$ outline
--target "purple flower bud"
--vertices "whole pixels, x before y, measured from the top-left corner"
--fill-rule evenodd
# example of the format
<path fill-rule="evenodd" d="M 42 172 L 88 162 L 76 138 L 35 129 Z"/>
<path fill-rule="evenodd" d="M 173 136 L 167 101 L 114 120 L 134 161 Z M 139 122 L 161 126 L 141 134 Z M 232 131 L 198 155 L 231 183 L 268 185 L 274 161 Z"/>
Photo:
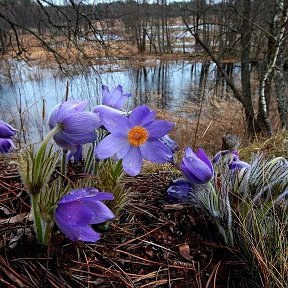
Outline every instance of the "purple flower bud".
<path fill-rule="evenodd" d="M 226 155 L 231 152 L 229 151 L 231 150 L 224 150 L 217 152 L 215 156 L 213 157 L 212 162 L 213 163 L 215 164 L 216 163 L 220 160 L 221 157 Z"/>
<path fill-rule="evenodd" d="M 251 165 L 243 161 L 239 160 L 232 160 L 229 164 L 229 169 L 233 170 L 236 169 L 240 169 L 245 168 L 250 169 L 251 167 Z"/>
<path fill-rule="evenodd" d="M 165 135 L 159 139 L 162 143 L 166 145 L 171 151 L 172 153 L 176 153 L 175 152 L 178 148 L 179 147 L 177 143 L 172 139 L 171 138 L 167 133 L 166 135 Z"/>
<path fill-rule="evenodd" d="M 193 152 L 191 148 L 187 147 L 185 150 L 185 155 L 182 160 L 180 164 L 180 169 L 185 177 L 191 182 L 197 184 L 203 184 L 211 180 L 213 177 L 214 172 L 212 164 L 203 149 L 199 148 L 196 153 Z"/>
<path fill-rule="evenodd" d="M 61 232 L 67 236 L 71 241 L 78 241 L 95 242 L 100 239 L 100 234 L 93 230 L 90 225 L 102 223 L 115 217 L 113 213 L 106 205 L 101 202 L 101 200 L 113 200 L 113 194 L 105 192 L 100 192 L 95 188 L 86 188 L 82 189 L 77 189 L 71 191 L 60 199 L 54 213 L 54 220 Z"/>
<path fill-rule="evenodd" d="M 190 197 L 191 199 L 190 193 L 191 195 L 192 189 L 191 185 L 189 182 L 182 178 L 177 178 L 179 179 L 174 180 L 167 190 L 167 193 L 168 201 L 172 203 L 189 203 Z"/>

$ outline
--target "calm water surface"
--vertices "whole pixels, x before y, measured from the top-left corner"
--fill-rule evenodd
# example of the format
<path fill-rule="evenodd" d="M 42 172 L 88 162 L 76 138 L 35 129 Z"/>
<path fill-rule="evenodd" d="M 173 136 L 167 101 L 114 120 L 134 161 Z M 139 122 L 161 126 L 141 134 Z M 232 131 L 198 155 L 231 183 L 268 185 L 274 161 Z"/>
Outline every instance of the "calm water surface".
<path fill-rule="evenodd" d="M 47 132 L 47 118 L 51 110 L 55 105 L 64 100 L 68 90 L 68 99 L 75 99 L 88 100 L 90 109 L 101 102 L 101 84 L 105 84 L 112 89 L 121 83 L 125 92 L 130 92 L 134 95 L 127 104 L 127 109 L 132 108 L 140 104 L 146 104 L 155 108 L 164 109 L 181 113 L 181 109 L 186 102 L 194 101 L 197 106 L 199 95 L 199 85 L 203 79 L 204 71 L 206 71 L 205 93 L 208 95 L 216 87 L 217 73 L 215 66 L 183 60 L 179 61 L 166 61 L 154 60 L 153 66 L 149 65 L 136 68 L 129 64 L 104 64 L 95 66 L 87 71 L 69 77 L 62 74 L 56 69 L 45 69 L 35 66 L 30 67 L 26 63 L 17 61 L 2 63 L 0 70 L 0 119 L 8 122 L 21 131 L 18 141 L 22 143 L 39 142 Z M 239 73 L 237 67 L 234 72 Z"/>

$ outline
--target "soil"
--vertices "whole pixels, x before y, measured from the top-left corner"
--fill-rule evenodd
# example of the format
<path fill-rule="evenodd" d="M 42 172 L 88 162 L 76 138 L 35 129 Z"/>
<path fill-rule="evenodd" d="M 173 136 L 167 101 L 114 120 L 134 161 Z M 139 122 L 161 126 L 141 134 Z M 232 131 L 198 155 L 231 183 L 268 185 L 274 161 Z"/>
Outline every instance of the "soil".
<path fill-rule="evenodd" d="M 121 214 L 107 225 L 100 225 L 93 227 L 102 234 L 102 238 L 96 243 L 71 242 L 60 233 L 55 226 L 49 246 L 40 245 L 36 241 L 29 215 L 30 208 L 29 197 L 21 183 L 16 166 L 3 161 L 0 165 L 0 273 L 0 287 L 123 287 L 173 287 L 177 288 L 198 287 L 244 287 L 245 273 L 245 263 L 241 261 L 241 254 L 239 250 L 225 246 L 220 237 L 207 217 L 192 207 L 170 203 L 166 197 L 166 190 L 172 178 L 171 174 L 165 170 L 135 177 L 127 177 L 125 183 L 129 189 L 128 202 Z"/>

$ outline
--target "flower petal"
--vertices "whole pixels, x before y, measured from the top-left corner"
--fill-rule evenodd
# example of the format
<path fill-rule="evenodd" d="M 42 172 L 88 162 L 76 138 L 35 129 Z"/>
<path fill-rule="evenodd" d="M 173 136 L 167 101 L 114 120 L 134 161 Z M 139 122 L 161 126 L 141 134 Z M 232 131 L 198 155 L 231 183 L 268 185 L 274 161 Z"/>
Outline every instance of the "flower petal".
<path fill-rule="evenodd" d="M 82 198 L 83 202 L 88 209 L 92 212 L 93 216 L 91 220 L 90 219 L 90 224 L 96 224 L 104 222 L 111 219 L 115 217 L 115 216 L 111 210 L 103 203 L 99 201 L 95 201 L 95 197 L 90 197 L 88 198 Z"/>
<path fill-rule="evenodd" d="M 72 112 L 78 111 L 79 112 L 84 110 L 88 103 L 88 101 L 74 100 L 70 100 L 60 103 L 53 108 L 49 116 L 48 121 L 48 122 L 50 129 L 54 128 L 57 124 L 61 122 L 64 118 Z"/>
<path fill-rule="evenodd" d="M 132 127 L 128 120 L 125 116 L 115 112 L 110 111 L 100 112 L 100 118 L 101 122 L 106 129 L 111 133 L 115 134 L 116 135 L 127 135 L 128 132 Z"/>
<path fill-rule="evenodd" d="M 57 208 L 55 210 L 55 215 L 57 215 L 57 217 L 63 219 L 61 220 L 68 224 L 67 225 L 75 226 L 79 226 L 88 225 L 93 217 L 95 215 L 82 203 L 84 202 L 80 199 L 66 203 L 58 204 Z"/>
<path fill-rule="evenodd" d="M 127 114 L 127 112 L 116 109 L 105 105 L 98 105 L 92 109 L 92 112 L 98 114 L 107 112 L 110 113 L 108 112 L 116 113 L 126 116 Z"/>
<path fill-rule="evenodd" d="M 144 127 L 148 130 L 149 136 L 150 137 L 152 137 L 158 139 L 164 136 L 169 132 L 171 131 L 171 130 L 175 125 L 175 123 L 164 120 L 156 120 L 151 123 L 147 125 L 144 125 Z"/>
<path fill-rule="evenodd" d="M 101 126 L 100 118 L 97 114 L 90 112 L 75 112 L 69 114 L 64 118 L 62 120 L 60 124 L 61 126 L 61 130 L 68 134 L 79 135 L 80 138 L 82 136 L 81 135 L 89 133 L 98 128 Z"/>
<path fill-rule="evenodd" d="M 79 199 L 92 197 L 94 200 L 95 201 L 100 200 L 98 201 L 105 200 L 113 200 L 114 198 L 112 193 L 104 192 L 100 192 L 98 189 L 91 187 L 87 188 L 76 189 L 71 191 L 67 194 L 62 197 L 58 203 L 58 204 L 62 204 L 67 203 L 78 200 Z"/>
<path fill-rule="evenodd" d="M 81 145 L 76 145 L 77 150 L 75 151 L 69 151 L 67 155 L 67 161 L 70 161 L 73 157 L 75 162 L 79 162 L 82 161 L 83 157 L 83 146 Z"/>
<path fill-rule="evenodd" d="M 148 106 L 144 105 L 143 105 L 135 108 L 134 108 L 129 116 L 129 120 L 133 127 L 134 126 L 142 126 L 146 124 L 155 120 L 155 115 L 156 115 L 155 111 L 152 111 Z"/>
<path fill-rule="evenodd" d="M 159 139 L 162 143 L 170 149 L 172 153 L 176 153 L 175 152 L 179 147 L 177 143 L 167 134 L 165 135 Z"/>
<path fill-rule="evenodd" d="M 130 145 L 126 137 L 111 134 L 107 136 L 102 140 L 98 144 L 95 149 L 95 157 L 102 160 L 110 157 L 119 152 L 125 150 L 125 152 Z"/>
<path fill-rule="evenodd" d="M 104 85 L 102 87 L 102 92 L 103 98 L 102 102 L 103 104 L 120 110 L 125 103 L 128 98 L 129 96 L 130 98 L 131 94 L 123 94 L 123 89 L 121 85 L 118 85 L 110 94 L 108 87 Z"/>
<path fill-rule="evenodd" d="M 62 132 L 59 132 L 53 136 L 55 143 L 63 149 L 68 151 L 76 152 L 77 150 L 77 146 L 69 141 Z"/>
<path fill-rule="evenodd" d="M 194 154 L 194 156 L 192 157 L 183 157 L 180 167 L 184 175 L 190 180 L 198 184 L 202 184 L 205 183 L 210 180 L 213 176 L 213 170 L 202 161 Z"/>
<path fill-rule="evenodd" d="M 142 154 L 144 159 L 155 163 L 162 164 L 167 162 L 171 162 L 173 158 L 173 154 L 171 150 L 163 143 L 159 140 L 154 139 L 150 140 L 149 140 L 144 144 L 140 146 L 140 150 Z"/>
<path fill-rule="evenodd" d="M 175 180 L 174 180 L 172 186 L 171 184 L 167 190 L 167 192 L 168 200 L 173 203 L 189 203 L 190 199 L 191 201 L 191 197 L 190 195 L 193 191 L 192 192 L 192 187 L 190 183 L 184 179 L 183 178 L 179 178 Z"/>
<path fill-rule="evenodd" d="M 0 138 L 9 138 L 15 136 L 17 130 L 13 128 L 13 127 L 6 123 L 0 120 Z"/>
<path fill-rule="evenodd" d="M 213 168 L 212 164 L 210 160 L 202 148 L 199 148 L 196 153 L 195 153 L 197 157 L 203 161 L 212 171 L 213 169 Z"/>
<path fill-rule="evenodd" d="M 79 240 L 87 242 L 95 242 L 99 240 L 100 238 L 100 234 L 95 231 L 89 226 L 88 225 L 82 226 L 72 226 L 68 224 L 55 214 L 54 217 L 56 224 L 61 232 L 72 241 L 79 241 Z"/>
<path fill-rule="evenodd" d="M 0 138 L 0 153 L 8 153 L 11 148 L 11 147 L 15 147 L 11 139 L 7 138 Z"/>
<path fill-rule="evenodd" d="M 64 131 L 60 131 L 59 133 L 65 141 L 73 145 L 79 145 L 88 143 L 92 143 L 97 139 L 97 135 L 95 131 L 85 134 L 72 134 L 64 133 Z"/>
<path fill-rule="evenodd" d="M 95 242 L 97 241 L 101 238 L 101 234 L 93 230 L 90 226 L 85 226 L 87 227 L 80 227 L 79 230 L 79 240 L 86 242 Z"/>
<path fill-rule="evenodd" d="M 139 174 L 141 170 L 143 161 L 143 158 L 140 151 L 139 147 L 137 147 L 131 146 L 128 152 L 123 159 L 123 168 L 126 173 L 131 176 L 135 176 Z"/>

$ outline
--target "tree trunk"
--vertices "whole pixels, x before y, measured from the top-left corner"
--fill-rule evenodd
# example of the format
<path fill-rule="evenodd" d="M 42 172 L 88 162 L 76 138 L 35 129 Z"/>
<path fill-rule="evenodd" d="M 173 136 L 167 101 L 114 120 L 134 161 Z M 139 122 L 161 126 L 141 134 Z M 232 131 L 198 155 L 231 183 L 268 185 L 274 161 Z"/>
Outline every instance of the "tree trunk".
<path fill-rule="evenodd" d="M 245 15 L 245 18 L 242 18 L 242 23 L 240 28 L 241 38 L 241 47 L 242 45 L 241 54 L 241 75 L 242 97 L 242 103 L 245 111 L 245 115 L 247 131 L 249 136 L 253 136 L 255 129 L 254 124 L 255 126 L 254 119 L 254 111 L 251 92 L 250 69 L 250 62 L 251 36 L 252 36 L 251 29 L 251 24 L 250 20 L 251 16 L 251 0 L 243 0 L 243 15 Z"/>

